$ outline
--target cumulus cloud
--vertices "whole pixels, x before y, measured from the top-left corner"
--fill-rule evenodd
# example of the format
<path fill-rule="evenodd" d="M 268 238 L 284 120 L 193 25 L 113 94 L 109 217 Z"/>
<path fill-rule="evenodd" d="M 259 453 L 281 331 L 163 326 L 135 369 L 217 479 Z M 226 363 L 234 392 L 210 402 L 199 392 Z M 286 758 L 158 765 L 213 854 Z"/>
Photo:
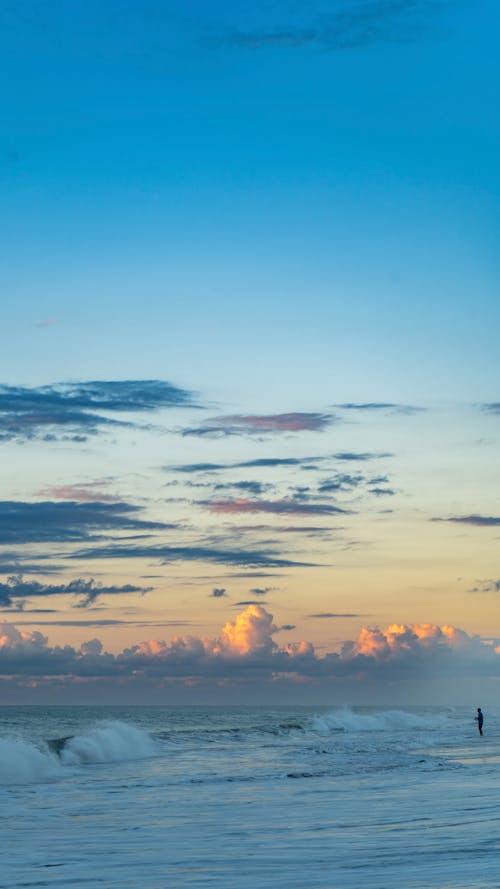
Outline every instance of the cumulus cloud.
<path fill-rule="evenodd" d="M 122 381 L 86 381 L 75 383 L 61 383 L 37 387 L 0 385 L 0 441 L 24 441 L 32 439 L 51 441 L 58 440 L 82 442 L 90 435 L 95 435 L 105 427 L 134 425 L 129 421 L 107 416 L 108 414 L 150 412 L 163 408 L 180 407 L 193 405 L 191 393 L 163 380 L 126 380 Z"/>
<path fill-rule="evenodd" d="M 220 650 L 240 655 L 247 655 L 251 653 L 261 652 L 270 653 L 277 647 L 272 638 L 277 629 L 273 622 L 273 616 L 259 605 L 250 605 L 245 611 L 236 618 L 234 622 L 227 622 L 220 637 Z M 219 650 L 216 646 L 215 651 Z"/>
<path fill-rule="evenodd" d="M 323 431 L 337 419 L 331 415 L 317 412 L 291 412 L 271 415 L 236 415 L 222 416 L 209 419 L 199 426 L 182 430 L 182 434 L 186 436 L 190 435 L 204 437 L 223 437 L 233 435 L 252 435 L 290 433 L 305 431 Z"/>
<path fill-rule="evenodd" d="M 33 631 L 20 630 L 12 624 L 5 622 L 0 622 L 0 675 L 12 677 L 17 675 L 35 677 L 46 676 L 66 676 L 109 675 L 113 670 L 116 660 L 113 656 L 103 651 L 102 644 L 99 640 L 89 640 L 79 649 L 75 649 L 71 646 L 50 646 L 47 637 L 37 630 Z"/>
<path fill-rule="evenodd" d="M 392 624 L 385 630 L 363 627 L 356 641 L 345 643 L 342 649 L 341 656 L 345 661 L 362 662 L 366 670 L 385 673 L 394 671 L 398 675 L 421 675 L 423 671 L 449 668 L 453 665 L 457 668 L 471 661 L 484 665 L 494 654 L 493 648 L 476 636 L 471 637 L 465 631 L 449 625 L 438 626 L 426 623 L 412 625 Z M 500 667 L 500 659 L 496 667 Z"/>
<path fill-rule="evenodd" d="M 340 651 L 320 656 L 308 640 L 277 643 L 273 637 L 285 629 L 275 625 L 273 615 L 258 603 L 252 603 L 232 621 L 226 623 L 217 637 L 174 636 L 170 642 L 163 639 L 151 639 L 133 645 L 116 654 L 107 653 L 99 639 L 91 639 L 78 648 L 51 646 L 39 630 L 28 632 L 6 622 L 0 623 L 0 676 L 28 675 L 35 677 L 66 676 L 68 681 L 73 677 L 113 677 L 123 682 L 132 681 L 138 676 L 190 683 L 195 677 L 235 683 L 248 681 L 249 677 L 272 684 L 276 676 L 289 677 L 291 681 L 319 682 L 345 679 L 362 681 L 371 679 L 394 680 L 467 676 L 500 676 L 500 648 L 453 626 L 426 624 L 407 625 L 393 624 L 385 629 L 364 627 L 356 640 L 345 642 Z"/>

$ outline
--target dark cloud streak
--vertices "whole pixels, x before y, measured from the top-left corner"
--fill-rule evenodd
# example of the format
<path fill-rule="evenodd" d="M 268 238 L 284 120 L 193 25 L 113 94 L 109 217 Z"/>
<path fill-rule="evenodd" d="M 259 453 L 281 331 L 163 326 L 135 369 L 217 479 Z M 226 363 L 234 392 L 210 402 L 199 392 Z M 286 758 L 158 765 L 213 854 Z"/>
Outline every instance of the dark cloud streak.
<path fill-rule="evenodd" d="M 14 501 L 0 501 L 0 544 L 20 544 L 38 542 L 72 542 L 94 539 L 95 531 L 136 531 L 149 532 L 177 527 L 165 523 L 149 521 L 134 517 L 141 511 L 140 507 L 124 502 L 109 503 L 93 502 L 60 502 L 46 501 L 36 502 Z"/>
<path fill-rule="evenodd" d="M 25 580 L 22 574 L 8 577 L 7 582 L 0 582 L 0 605 L 7 606 L 15 604 L 16 600 L 65 595 L 66 596 L 75 596 L 80 599 L 78 607 L 85 608 L 91 605 L 102 595 L 121 595 L 135 593 L 143 594 L 152 590 L 152 587 L 142 587 L 130 584 L 106 586 L 91 578 L 87 580 L 83 578 L 78 578 L 65 584 L 44 584 L 34 580 Z"/>
<path fill-rule="evenodd" d="M 229 550 L 199 546 L 164 546 L 160 545 L 127 547 L 118 545 L 111 545 L 100 547 L 94 547 L 82 550 L 72 554 L 69 558 L 78 559 L 99 559 L 140 558 L 157 560 L 164 564 L 179 561 L 196 561 L 237 566 L 280 568 L 285 567 L 314 567 L 313 563 L 305 563 L 282 558 L 269 550 Z"/>
<path fill-rule="evenodd" d="M 194 406 L 191 393 L 165 381 L 157 380 L 127 380 L 123 381 L 91 381 L 55 384 L 32 388 L 18 386 L 0 385 L 0 441 L 26 441 L 34 439 L 45 441 L 60 440 L 82 442 L 90 435 L 95 435 L 103 428 L 115 426 L 131 426 L 138 425 L 128 421 L 109 418 L 105 413 L 128 412 L 150 412 L 164 408 Z"/>
<path fill-rule="evenodd" d="M 339 507 L 324 503 L 304 503 L 292 499 L 270 500 L 250 500 L 242 499 L 226 500 L 218 499 L 207 501 L 200 501 L 200 504 L 212 512 L 226 514 L 263 512 L 280 515 L 330 515 L 347 514 L 348 511 Z"/>
<path fill-rule="evenodd" d="M 461 524 L 466 524 L 479 527 L 493 527 L 500 526 L 500 517 L 484 516 L 475 514 L 464 516 L 454 516 L 445 518 L 441 517 L 436 517 L 431 519 L 432 522 L 443 522 Z"/>

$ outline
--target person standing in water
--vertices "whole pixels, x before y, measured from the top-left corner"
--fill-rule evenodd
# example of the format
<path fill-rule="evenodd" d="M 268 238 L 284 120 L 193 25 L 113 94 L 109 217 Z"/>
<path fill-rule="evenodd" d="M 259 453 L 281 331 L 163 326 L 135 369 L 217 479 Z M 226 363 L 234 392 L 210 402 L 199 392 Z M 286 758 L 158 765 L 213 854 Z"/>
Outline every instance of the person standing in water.
<path fill-rule="evenodd" d="M 477 716 L 475 717 L 475 721 L 477 721 L 479 734 L 482 736 L 483 734 L 483 726 L 484 716 L 482 712 L 481 708 L 477 708 Z"/>

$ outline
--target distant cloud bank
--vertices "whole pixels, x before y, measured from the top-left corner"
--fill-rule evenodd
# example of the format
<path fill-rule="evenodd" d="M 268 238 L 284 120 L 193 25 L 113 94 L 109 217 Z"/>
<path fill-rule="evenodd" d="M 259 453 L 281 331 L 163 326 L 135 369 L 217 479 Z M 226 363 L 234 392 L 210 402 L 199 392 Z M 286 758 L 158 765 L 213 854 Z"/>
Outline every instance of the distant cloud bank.
<path fill-rule="evenodd" d="M 117 654 L 106 653 L 100 639 L 92 639 L 77 648 L 52 646 L 40 631 L 26 632 L 7 622 L 0 624 L 0 677 L 29 678 L 31 683 L 42 686 L 55 678 L 69 685 L 89 678 L 118 680 L 121 684 L 134 681 L 138 675 L 145 681 L 155 680 L 189 684 L 199 679 L 216 685 L 229 682 L 234 686 L 256 680 L 271 685 L 277 677 L 291 683 L 315 683 L 343 679 L 361 682 L 369 680 L 408 680 L 468 676 L 500 676 L 500 647 L 453 626 L 428 624 L 406 625 L 393 624 L 385 629 L 363 628 L 356 640 L 345 642 L 340 651 L 320 656 L 311 643 L 305 640 L 278 645 L 273 636 L 287 630 L 275 624 L 273 616 L 261 604 L 251 603 L 233 620 L 226 623 L 217 637 L 176 636 L 169 642 L 160 639 L 148 640 L 129 646 Z M 317 617 L 335 617 L 324 614 Z"/>

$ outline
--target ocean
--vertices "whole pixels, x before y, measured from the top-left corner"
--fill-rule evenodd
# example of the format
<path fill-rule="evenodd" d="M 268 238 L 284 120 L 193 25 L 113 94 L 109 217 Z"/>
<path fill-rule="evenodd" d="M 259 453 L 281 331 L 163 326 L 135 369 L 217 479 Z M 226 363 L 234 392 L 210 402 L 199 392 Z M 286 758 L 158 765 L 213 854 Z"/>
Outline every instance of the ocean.
<path fill-rule="evenodd" d="M 500 886 L 500 718 L 486 711 L 483 737 L 479 737 L 472 710 L 275 707 L 0 707 L 0 888 L 21 887 L 111 887 L 149 889 L 208 887 L 239 889 L 365 889 L 482 889 Z"/>

